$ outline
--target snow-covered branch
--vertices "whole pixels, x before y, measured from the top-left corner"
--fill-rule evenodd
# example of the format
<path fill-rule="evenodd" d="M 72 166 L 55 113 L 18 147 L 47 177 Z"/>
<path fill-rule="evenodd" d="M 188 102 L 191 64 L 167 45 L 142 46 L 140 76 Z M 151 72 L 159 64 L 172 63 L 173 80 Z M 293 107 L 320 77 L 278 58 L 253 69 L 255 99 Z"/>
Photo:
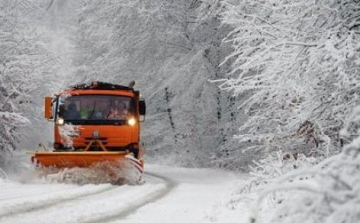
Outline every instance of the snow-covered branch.
<path fill-rule="evenodd" d="M 341 128 L 341 122 L 356 104 L 360 90 L 358 83 L 360 71 L 357 67 L 360 62 L 360 57 L 358 44 L 360 37 L 356 32 L 360 29 L 354 25 L 359 22 L 357 3 L 351 0 L 341 1 L 314 1 L 310 0 L 302 1 L 262 1 L 254 0 L 246 1 L 226 0 L 221 3 L 225 10 L 221 14 L 224 24 L 232 26 L 233 30 L 224 41 L 233 43 L 234 51 L 223 64 L 229 60 L 233 60 L 233 69 L 226 81 L 222 81 L 221 88 L 228 91 L 233 91 L 234 95 L 251 94 L 242 106 L 249 119 L 240 129 L 242 135 L 236 137 L 242 141 L 251 140 L 260 142 L 259 147 L 264 147 L 270 150 L 284 149 L 300 151 L 309 155 L 315 151 L 320 155 L 326 155 L 337 151 L 336 146 L 340 144 L 338 135 Z M 303 125 L 312 126 L 312 130 L 300 135 L 299 131 Z M 272 135 L 270 141 L 268 135 Z"/>

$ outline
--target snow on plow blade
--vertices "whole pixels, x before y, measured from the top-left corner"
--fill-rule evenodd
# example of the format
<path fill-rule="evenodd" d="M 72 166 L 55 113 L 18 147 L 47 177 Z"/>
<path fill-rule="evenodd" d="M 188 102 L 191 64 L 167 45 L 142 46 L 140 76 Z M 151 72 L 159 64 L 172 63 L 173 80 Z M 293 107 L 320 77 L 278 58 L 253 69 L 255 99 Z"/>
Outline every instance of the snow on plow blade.
<path fill-rule="evenodd" d="M 127 152 L 116 152 L 103 151 L 99 152 L 28 152 L 32 154 L 31 161 L 39 167 L 53 167 L 61 169 L 76 168 L 100 168 L 106 171 L 114 182 L 124 181 L 127 183 L 137 183 L 141 181 L 143 170 L 143 165 L 141 161 L 135 158 Z"/>

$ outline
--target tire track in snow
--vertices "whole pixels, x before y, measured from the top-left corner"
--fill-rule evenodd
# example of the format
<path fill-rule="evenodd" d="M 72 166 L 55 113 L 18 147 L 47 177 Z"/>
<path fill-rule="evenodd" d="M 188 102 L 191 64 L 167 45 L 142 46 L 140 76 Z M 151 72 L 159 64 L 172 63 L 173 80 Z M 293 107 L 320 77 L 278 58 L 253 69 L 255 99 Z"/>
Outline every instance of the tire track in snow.
<path fill-rule="evenodd" d="M 114 212 L 113 210 L 109 215 L 104 215 L 100 217 L 91 219 L 86 221 L 81 221 L 81 223 L 97 223 L 101 222 L 101 223 L 114 221 L 115 220 L 119 220 L 125 218 L 130 215 L 134 213 L 139 209 L 144 206 L 150 203 L 156 202 L 156 201 L 161 199 L 167 195 L 174 189 L 177 187 L 178 183 L 168 178 L 154 173 L 146 172 L 145 174 L 152 177 L 160 179 L 165 182 L 165 188 L 155 191 L 152 193 L 146 196 L 129 203 L 129 204 L 126 208 L 122 208 Z"/>
<path fill-rule="evenodd" d="M 107 192 L 108 191 L 113 190 L 118 188 L 118 186 L 109 185 L 108 187 L 97 189 L 94 191 L 90 191 L 75 193 L 74 196 L 55 198 L 57 197 L 49 198 L 48 198 L 44 201 L 37 204 L 35 204 L 32 202 L 25 202 L 21 204 L 18 204 L 21 206 L 12 207 L 12 211 L 2 214 L 0 214 L 0 222 L 2 222 L 2 219 L 14 216 L 20 214 L 24 214 L 49 208 L 68 202 L 70 202 L 78 199 L 87 197 Z"/>
<path fill-rule="evenodd" d="M 18 199 L 22 198 L 31 197 L 29 198 L 36 196 L 33 194 L 38 194 L 40 190 L 39 189 L 35 189 L 33 190 L 29 190 L 24 193 L 18 192 L 16 196 L 9 197 L 5 198 L 1 198 L 1 201 L 9 201 Z M 59 189 L 55 192 L 67 191 L 75 189 L 79 188 L 77 187 L 79 186 L 75 186 L 73 187 L 61 189 Z M 53 192 L 48 191 L 40 194 L 42 194 L 42 195 L 46 194 L 50 194 Z M 0 192 L 0 196 L 4 193 Z M 1 212 L 0 214 L 0 218 L 2 216 Z M 31 194 L 28 193 L 32 192 L 31 193 Z"/>

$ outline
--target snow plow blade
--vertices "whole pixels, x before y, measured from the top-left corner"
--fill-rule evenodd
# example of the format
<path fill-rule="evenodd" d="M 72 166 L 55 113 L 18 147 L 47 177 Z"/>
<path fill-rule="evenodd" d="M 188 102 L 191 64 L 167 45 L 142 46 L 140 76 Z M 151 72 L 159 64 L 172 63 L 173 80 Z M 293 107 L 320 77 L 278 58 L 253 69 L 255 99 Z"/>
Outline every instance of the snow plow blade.
<path fill-rule="evenodd" d="M 32 154 L 31 161 L 38 167 L 53 167 L 61 169 L 68 168 L 88 168 L 99 167 L 106 170 L 109 175 L 113 176 L 113 180 L 117 180 L 116 177 L 119 176 L 118 172 L 122 172 L 126 171 L 131 172 L 132 178 L 136 175 L 140 182 L 142 176 L 143 170 L 143 162 L 133 157 L 132 153 L 124 152 L 112 152 L 108 151 L 90 152 L 48 152 L 40 152 L 27 152 Z"/>

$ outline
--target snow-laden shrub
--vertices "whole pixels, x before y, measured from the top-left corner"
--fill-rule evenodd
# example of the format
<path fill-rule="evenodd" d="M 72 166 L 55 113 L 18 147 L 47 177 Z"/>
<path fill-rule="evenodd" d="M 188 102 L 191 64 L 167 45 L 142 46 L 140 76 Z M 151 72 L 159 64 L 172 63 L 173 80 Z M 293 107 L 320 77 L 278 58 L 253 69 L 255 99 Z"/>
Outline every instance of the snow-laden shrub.
<path fill-rule="evenodd" d="M 268 195 L 275 192 L 286 192 L 287 194 L 285 201 L 277 207 L 277 211 L 272 219 L 263 220 L 261 222 L 294 223 L 301 223 L 305 222 L 312 223 L 336 223 L 340 222 L 347 223 L 355 223 L 360 221 L 360 193 L 360 115 L 360 107 L 357 107 L 346 124 L 346 128 L 341 132 L 346 136 L 354 139 L 351 143 L 345 146 L 341 154 L 328 158 L 321 163 L 313 167 L 299 171 L 293 172 L 282 177 L 264 191 L 256 203 L 256 208 L 261 207 L 261 204 Z M 260 222 L 262 210 L 258 208 L 253 221 Z M 312 177 L 303 182 L 293 180 L 307 176 Z"/>
<path fill-rule="evenodd" d="M 255 148 L 265 150 L 294 150 L 308 155 L 325 156 L 337 152 L 340 142 L 338 134 L 343 125 L 342 121 L 349 114 L 359 98 L 360 82 L 360 68 L 359 2 L 354 0 L 296 0 L 292 1 L 278 0 L 265 1 L 255 0 L 223 0 L 222 5 L 224 10 L 221 14 L 224 25 L 231 25 L 233 29 L 225 41 L 233 43 L 234 51 L 227 59 L 233 61 L 233 70 L 226 79 L 222 80 L 221 88 L 232 92 L 236 95 L 251 94 L 240 107 L 250 118 L 240 128 L 241 133 L 237 138 L 240 142 L 253 143 Z"/>
<path fill-rule="evenodd" d="M 307 157 L 303 154 L 294 154 L 287 152 L 277 151 L 277 152 L 270 154 L 265 158 L 258 161 L 253 161 L 253 165 L 250 166 L 250 175 L 254 177 L 255 185 L 265 186 L 263 184 L 270 184 L 276 179 L 295 170 L 306 168 L 315 164 L 317 159 L 311 157 Z"/>
<path fill-rule="evenodd" d="M 257 193 L 275 182 L 280 178 L 292 172 L 302 170 L 315 165 L 318 161 L 312 157 L 307 157 L 303 154 L 294 154 L 287 152 L 277 151 L 258 161 L 253 160 L 249 168 L 250 181 L 245 184 L 242 183 L 242 186 L 232 192 L 234 196 L 230 199 L 229 203 L 235 204 L 240 202 L 242 200 L 247 196 L 247 194 Z M 300 177 L 299 180 L 303 180 L 307 177 Z"/>

